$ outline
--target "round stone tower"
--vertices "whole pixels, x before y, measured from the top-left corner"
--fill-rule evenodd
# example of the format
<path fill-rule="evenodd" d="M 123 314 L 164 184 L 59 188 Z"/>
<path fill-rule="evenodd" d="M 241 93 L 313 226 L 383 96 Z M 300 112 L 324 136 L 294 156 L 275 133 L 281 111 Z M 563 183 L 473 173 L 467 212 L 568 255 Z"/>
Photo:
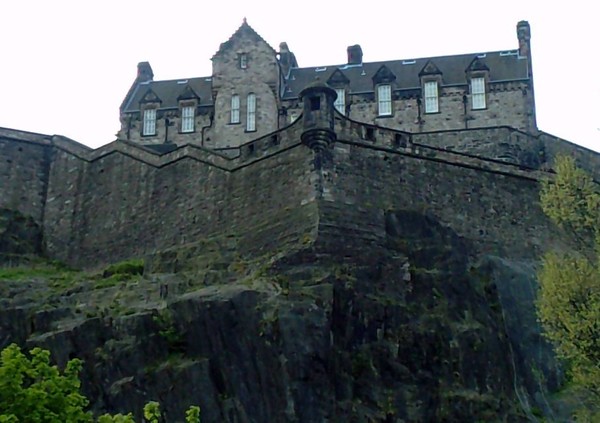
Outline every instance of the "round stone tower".
<path fill-rule="evenodd" d="M 310 148 L 316 151 L 324 150 L 331 146 L 336 139 L 336 135 L 334 129 L 334 103 L 337 97 L 336 91 L 325 83 L 317 80 L 304 88 L 300 93 L 300 98 L 303 102 L 303 121 L 304 131 L 301 136 L 302 142 Z"/>

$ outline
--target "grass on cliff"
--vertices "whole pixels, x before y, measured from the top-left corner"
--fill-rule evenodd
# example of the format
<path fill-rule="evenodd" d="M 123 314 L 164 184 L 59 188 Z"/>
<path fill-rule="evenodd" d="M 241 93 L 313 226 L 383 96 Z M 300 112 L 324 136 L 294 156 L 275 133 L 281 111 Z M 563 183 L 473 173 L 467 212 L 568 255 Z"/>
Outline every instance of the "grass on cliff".
<path fill-rule="evenodd" d="M 16 266 L 0 267 L 0 281 L 18 281 L 36 278 L 46 278 L 50 279 L 60 277 L 76 273 L 77 272 L 59 261 L 50 261 L 39 259 L 33 259 L 26 264 L 21 264 Z"/>

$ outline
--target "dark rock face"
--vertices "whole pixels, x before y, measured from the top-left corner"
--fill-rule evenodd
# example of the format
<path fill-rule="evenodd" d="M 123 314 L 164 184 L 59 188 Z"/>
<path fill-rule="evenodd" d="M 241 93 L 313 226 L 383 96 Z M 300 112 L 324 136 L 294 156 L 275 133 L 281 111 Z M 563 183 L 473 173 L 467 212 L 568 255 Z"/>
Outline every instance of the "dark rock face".
<path fill-rule="evenodd" d="M 203 422 L 393 422 L 520 421 L 525 419 L 541 388 L 529 367 L 533 365 L 551 375 L 551 357 L 537 355 L 540 340 L 534 328 L 520 328 L 515 318 L 527 323 L 533 311 L 530 297 L 515 302 L 511 299 L 520 278 L 532 278 L 530 268 L 497 258 L 476 259 L 470 244 L 429 216 L 410 211 L 398 211 L 385 214 L 387 241 L 385 248 L 362 250 L 361 259 L 349 262 L 332 250 L 326 255 L 310 244 L 303 250 L 251 262 L 235 261 L 226 269 L 219 265 L 203 272 L 198 250 L 192 259 L 199 267 L 187 273 L 146 275 L 135 288 L 138 296 L 147 295 L 141 308 L 116 314 L 83 312 L 82 303 L 102 302 L 103 290 L 71 289 L 61 300 L 62 306 L 39 313 L 37 304 L 17 307 L 18 299 L 11 300 L 0 314 L 0 321 L 16 323 L 3 325 L 3 346 L 12 341 L 50 348 L 60 364 L 77 355 L 85 361 L 84 390 L 93 401 L 94 411 L 139 411 L 148 400 L 160 400 L 168 421 L 179 421 L 188 405 L 201 405 Z M 185 263 L 156 263 L 154 269 L 186 268 Z M 123 286 L 107 295 L 116 302 Z M 164 284 L 169 284 L 170 294 L 159 291 Z M 161 259 L 172 260 L 176 255 L 163 254 Z"/>

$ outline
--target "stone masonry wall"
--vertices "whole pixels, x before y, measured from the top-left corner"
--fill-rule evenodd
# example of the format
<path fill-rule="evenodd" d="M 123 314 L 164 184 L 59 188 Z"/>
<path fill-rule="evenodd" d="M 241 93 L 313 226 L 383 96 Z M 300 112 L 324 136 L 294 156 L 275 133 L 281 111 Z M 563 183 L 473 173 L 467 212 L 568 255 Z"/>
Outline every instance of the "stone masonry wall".
<path fill-rule="evenodd" d="M 186 133 L 181 133 L 181 110 L 159 110 L 157 114 L 156 130 L 156 134 L 151 136 L 142 136 L 143 123 L 141 113 L 135 113 L 130 116 L 125 117 L 126 121 L 122 124 L 123 128 L 119 133 L 119 139 L 127 140 L 144 144 L 162 144 L 166 142 L 182 145 L 189 143 L 198 145 L 202 145 L 203 139 L 203 128 L 210 126 L 211 122 L 210 115 L 212 112 L 212 107 L 206 107 L 197 107 L 194 122 L 194 132 Z M 169 123 L 167 132 L 167 120 Z"/>
<path fill-rule="evenodd" d="M 163 156 L 158 156 L 124 143 L 116 143 L 95 151 L 88 158 L 60 149 L 53 161 L 45 220 L 48 251 L 53 256 L 80 266 L 89 267 L 134 256 L 141 256 L 155 251 L 216 236 L 223 237 L 229 236 L 240 243 L 241 251 L 256 252 L 281 248 L 283 244 L 307 241 L 305 236 L 316 230 L 316 214 L 309 201 L 311 188 L 308 176 L 310 151 L 300 146 L 298 129 L 291 128 L 288 134 L 265 137 L 245 146 L 233 160 L 192 146 L 185 147 Z"/>
<path fill-rule="evenodd" d="M 15 210 L 26 216 L 32 217 L 38 224 L 42 223 L 47 185 L 51 150 L 50 137 L 43 135 L 10 130 L 0 128 L 0 208 Z"/>
<path fill-rule="evenodd" d="M 336 245 L 345 245 L 352 252 L 360 254 L 361 245 L 385 246 L 385 212 L 396 210 L 410 210 L 432 216 L 478 247 L 480 252 L 507 257 L 535 257 L 559 238 L 539 207 L 538 200 L 539 185 L 535 179 L 538 175 L 515 172 L 513 176 L 500 166 L 495 169 L 476 168 L 476 163 L 448 163 L 446 154 L 415 155 L 401 149 L 396 151 L 380 149 L 373 146 L 348 143 L 341 140 L 336 143 L 334 154 L 334 169 L 330 189 L 331 201 L 320 201 L 319 241 L 329 243 L 329 239 L 337 239 Z"/>
<path fill-rule="evenodd" d="M 419 105 L 420 90 L 405 91 L 399 90 L 393 92 L 392 116 L 378 117 L 378 107 L 374 93 L 356 94 L 349 96 L 349 112 L 347 117 L 354 120 L 392 129 L 415 133 L 445 130 L 459 130 L 471 128 L 481 128 L 506 125 L 522 131 L 527 131 L 531 129 L 533 108 L 529 94 L 529 87 L 527 83 L 512 82 L 490 84 L 486 100 L 487 108 L 480 110 L 471 110 L 470 97 L 467 90 L 467 86 L 449 87 L 441 87 L 439 93 L 439 113 L 425 113 L 423 104 Z M 289 113 L 299 113 L 302 107 L 289 100 L 286 104 L 289 109 Z M 467 96 L 466 111 L 463 98 Z"/>

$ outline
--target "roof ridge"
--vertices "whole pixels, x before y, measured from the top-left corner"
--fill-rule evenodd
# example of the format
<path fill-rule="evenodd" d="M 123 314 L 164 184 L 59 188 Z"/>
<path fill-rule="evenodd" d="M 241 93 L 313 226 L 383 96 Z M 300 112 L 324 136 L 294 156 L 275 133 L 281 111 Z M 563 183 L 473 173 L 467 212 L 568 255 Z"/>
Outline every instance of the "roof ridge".
<path fill-rule="evenodd" d="M 306 69 L 327 68 L 334 68 L 344 70 L 343 68 L 347 66 L 352 67 L 360 67 L 364 65 L 383 64 L 392 62 L 407 61 L 436 60 L 442 58 L 456 58 L 461 56 L 474 58 L 478 56 L 504 53 L 511 51 L 516 51 L 519 49 L 510 49 L 506 50 L 499 50 L 483 52 L 475 52 L 471 53 L 455 54 L 436 56 L 431 56 L 408 58 L 393 59 L 368 62 L 364 62 L 360 64 L 349 64 L 345 63 L 341 64 L 321 65 L 302 67 L 292 67 L 291 70 L 301 69 L 302 70 Z"/>

